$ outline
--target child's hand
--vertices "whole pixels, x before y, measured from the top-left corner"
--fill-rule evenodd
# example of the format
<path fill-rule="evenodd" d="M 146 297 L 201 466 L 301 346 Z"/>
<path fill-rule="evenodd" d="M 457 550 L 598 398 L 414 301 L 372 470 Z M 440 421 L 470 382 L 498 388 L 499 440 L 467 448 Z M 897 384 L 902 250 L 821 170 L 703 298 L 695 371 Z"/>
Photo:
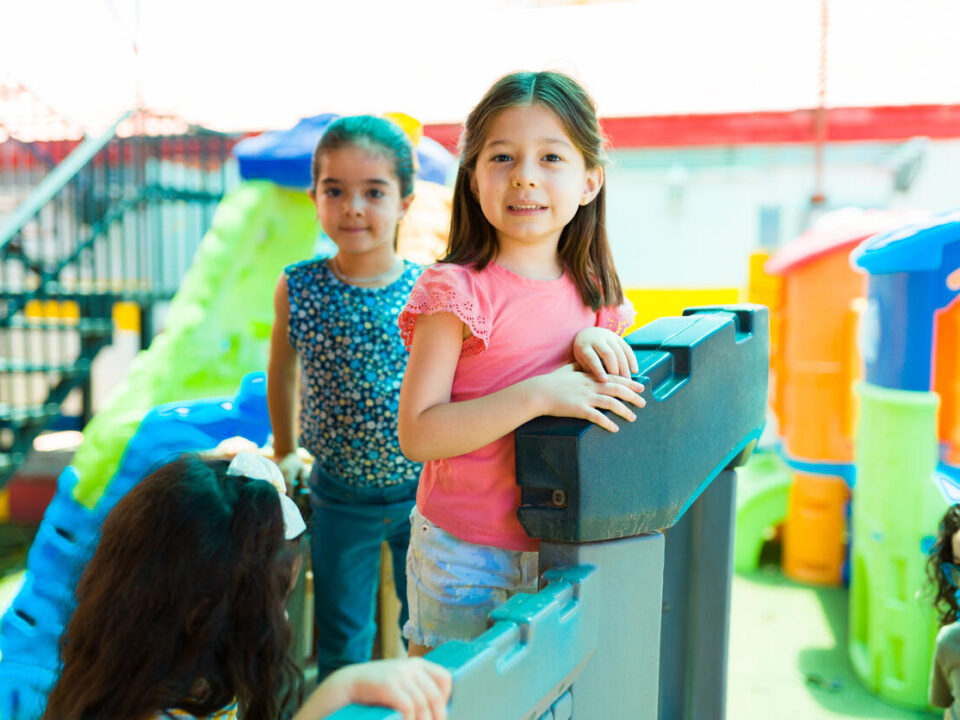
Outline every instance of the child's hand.
<path fill-rule="evenodd" d="M 551 373 L 534 378 L 535 382 L 542 382 L 541 391 L 547 396 L 548 408 L 546 414 L 563 417 L 575 417 L 588 420 L 612 432 L 618 432 L 618 426 L 600 411 L 609 410 L 631 422 L 636 419 L 636 414 L 624 403 L 630 403 L 639 408 L 645 407 L 645 401 L 638 393 L 643 392 L 643 385 L 633 380 L 617 375 L 608 376 L 604 382 L 599 382 L 574 364 L 568 364 Z"/>
<path fill-rule="evenodd" d="M 403 720 L 447 720 L 446 707 L 452 691 L 452 676 L 446 668 L 420 658 L 404 658 L 367 662 L 346 666 L 329 675 L 310 695 L 293 720 L 318 720 L 347 705 L 354 704 L 383 706 L 400 711 Z"/>
<path fill-rule="evenodd" d="M 306 484 L 309 476 L 309 472 L 307 467 L 299 457 L 297 452 L 293 451 L 276 461 L 283 475 L 286 486 L 286 494 L 292 496 L 293 490 L 296 486 Z"/>
<path fill-rule="evenodd" d="M 452 690 L 452 679 L 448 670 L 434 663 L 418 658 L 376 661 L 365 665 L 354 665 L 355 679 L 354 702 L 387 706 L 398 710 L 405 720 L 446 720 L 446 706 Z"/>
<path fill-rule="evenodd" d="M 573 345 L 574 359 L 585 371 L 591 373 L 601 382 L 607 382 L 606 372 L 626 378 L 639 371 L 636 359 L 632 350 L 622 337 L 607 328 L 591 327 L 581 331 L 576 335 Z"/>

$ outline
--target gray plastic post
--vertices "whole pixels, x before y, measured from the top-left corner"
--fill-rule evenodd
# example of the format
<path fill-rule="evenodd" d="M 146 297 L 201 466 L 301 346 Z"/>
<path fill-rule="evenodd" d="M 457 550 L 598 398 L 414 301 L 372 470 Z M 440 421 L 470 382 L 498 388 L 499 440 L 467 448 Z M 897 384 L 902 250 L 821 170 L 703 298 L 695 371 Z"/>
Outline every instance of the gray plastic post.
<path fill-rule="evenodd" d="M 725 709 L 730 600 L 732 579 L 736 484 L 735 471 L 726 470 L 719 474 L 674 526 L 665 531 L 665 562 L 660 662 L 660 719 L 665 720 L 725 720 Z"/>
<path fill-rule="evenodd" d="M 621 539 L 584 543 L 541 542 L 540 555 L 541 570 L 558 566 L 589 565 L 595 568 L 599 590 L 594 599 L 599 605 L 600 621 L 596 653 L 570 689 L 573 720 L 595 720 L 599 718 L 629 718 L 633 720 L 656 720 L 659 688 L 661 593 L 664 564 L 664 538 L 659 532 Z"/>

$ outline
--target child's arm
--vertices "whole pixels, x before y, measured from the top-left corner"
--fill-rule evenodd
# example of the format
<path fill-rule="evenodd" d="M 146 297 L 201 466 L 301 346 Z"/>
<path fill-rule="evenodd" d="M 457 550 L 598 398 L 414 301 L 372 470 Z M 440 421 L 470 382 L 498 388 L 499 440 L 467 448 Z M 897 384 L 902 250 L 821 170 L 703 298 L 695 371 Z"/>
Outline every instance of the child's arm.
<path fill-rule="evenodd" d="M 333 673 L 318 686 L 295 716 L 293 720 L 318 720 L 349 704 L 358 704 L 384 706 L 399 711 L 405 720 L 445 720 L 447 703 L 452 689 L 452 679 L 448 670 L 434 663 L 418 658 L 374 661 L 347 666 Z"/>
<path fill-rule="evenodd" d="M 628 378 L 612 376 L 602 383 L 568 365 L 548 374 L 529 378 L 484 397 L 451 403 L 451 390 L 463 340 L 464 323 L 451 312 L 418 315 L 414 331 L 410 354 L 401 389 L 399 412 L 399 441 L 404 454 L 412 460 L 419 462 L 457 456 L 476 450 L 511 432 L 526 421 L 544 415 L 584 418 L 612 432 L 619 428 L 600 411 L 610 410 L 631 422 L 636 416 L 623 402 L 629 402 L 641 408 L 645 402 L 638 394 L 643 387 Z"/>
<path fill-rule="evenodd" d="M 274 458 L 278 463 L 296 450 L 297 441 L 295 435 L 297 398 L 298 390 L 298 355 L 289 340 L 289 305 L 286 275 L 281 275 L 275 290 L 274 301 L 275 318 L 272 330 L 267 379 L 267 402 L 274 440 Z M 286 478 L 289 484 L 292 479 Z"/>

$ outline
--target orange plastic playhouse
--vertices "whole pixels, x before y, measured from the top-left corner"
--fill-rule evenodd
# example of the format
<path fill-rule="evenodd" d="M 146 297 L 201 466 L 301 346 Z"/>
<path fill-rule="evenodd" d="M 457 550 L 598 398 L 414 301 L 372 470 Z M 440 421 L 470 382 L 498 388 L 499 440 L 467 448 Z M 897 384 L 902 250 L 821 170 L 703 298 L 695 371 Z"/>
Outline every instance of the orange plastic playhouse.
<path fill-rule="evenodd" d="M 788 576 L 801 581 L 832 585 L 842 582 L 846 551 L 846 510 L 853 478 L 853 430 L 855 426 L 855 409 L 852 385 L 863 373 L 856 344 L 859 299 L 866 294 L 866 276 L 852 269 L 848 257 L 852 249 L 870 235 L 909 223 L 915 214 L 894 211 L 847 209 L 826 215 L 767 262 L 765 272 L 780 277 L 779 317 L 771 343 L 773 384 L 770 400 L 779 425 L 781 455 L 794 472 L 783 536 L 783 569 Z"/>

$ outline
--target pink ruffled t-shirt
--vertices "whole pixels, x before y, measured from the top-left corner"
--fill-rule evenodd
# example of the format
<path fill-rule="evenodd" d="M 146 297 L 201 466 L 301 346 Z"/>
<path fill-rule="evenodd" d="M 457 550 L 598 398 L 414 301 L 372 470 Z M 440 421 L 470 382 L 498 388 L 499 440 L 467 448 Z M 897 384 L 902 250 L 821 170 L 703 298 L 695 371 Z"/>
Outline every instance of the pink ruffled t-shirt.
<path fill-rule="evenodd" d="M 628 300 L 620 307 L 605 307 L 596 312 L 585 306 L 568 271 L 557 280 L 531 280 L 492 263 L 480 271 L 459 265 L 437 264 L 427 268 L 418 280 L 399 318 L 401 336 L 409 350 L 418 315 L 450 311 L 466 324 L 473 336 L 464 341 L 452 386 L 451 401 L 456 402 L 484 396 L 533 376 L 548 373 L 573 360 L 572 345 L 577 332 L 591 326 L 605 327 L 621 334 L 633 323 L 634 311 Z M 426 462 L 421 474 L 416 502 L 420 512 L 434 524 L 467 542 L 521 551 L 537 550 L 538 542 L 526 535 L 515 514 L 520 502 L 520 488 L 516 485 L 514 436 L 512 432 L 486 446 L 461 456 Z"/>

